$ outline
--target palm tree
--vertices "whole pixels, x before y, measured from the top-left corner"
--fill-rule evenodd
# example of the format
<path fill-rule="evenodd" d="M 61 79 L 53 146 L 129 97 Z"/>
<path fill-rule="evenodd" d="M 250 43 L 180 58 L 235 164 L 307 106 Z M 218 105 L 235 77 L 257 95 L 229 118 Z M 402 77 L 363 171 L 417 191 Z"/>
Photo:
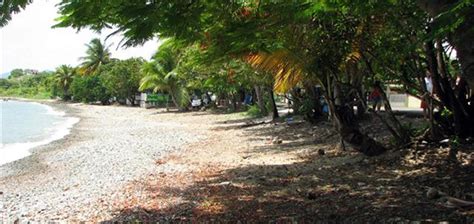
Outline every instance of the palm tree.
<path fill-rule="evenodd" d="M 174 70 L 167 72 L 157 61 L 150 61 L 152 62 L 147 62 L 143 65 L 142 70 L 144 76 L 141 80 L 139 89 L 140 91 L 149 90 L 153 90 L 153 92 L 157 92 L 161 91 L 169 93 L 174 104 L 177 108 L 183 109 L 188 103 L 189 98 L 186 89 L 179 83 L 179 79 L 178 74 Z"/>
<path fill-rule="evenodd" d="M 144 76 L 141 80 L 139 90 L 141 91 L 148 90 L 152 90 L 155 92 L 161 91 L 169 93 L 175 106 L 181 109 L 185 109 L 189 102 L 189 95 L 184 85 L 181 85 L 178 69 L 178 58 L 179 58 L 175 42 L 172 40 L 168 40 L 160 46 L 159 50 L 154 56 L 152 61 L 144 64 L 142 70 Z"/>
<path fill-rule="evenodd" d="M 86 74 L 91 74 L 95 72 L 102 65 L 106 64 L 111 61 L 110 60 L 111 54 L 107 45 L 106 47 L 104 42 L 103 44 L 98 38 L 94 38 L 89 44 L 86 44 L 87 48 L 86 55 L 87 56 L 79 58 L 83 61 L 81 65 L 81 73 Z"/>
<path fill-rule="evenodd" d="M 55 80 L 59 87 L 60 88 L 62 89 L 63 93 L 63 98 L 64 100 L 68 100 L 70 98 L 69 89 L 72 82 L 74 78 L 77 73 L 76 69 L 68 65 L 62 65 L 56 69 L 55 76 Z"/>

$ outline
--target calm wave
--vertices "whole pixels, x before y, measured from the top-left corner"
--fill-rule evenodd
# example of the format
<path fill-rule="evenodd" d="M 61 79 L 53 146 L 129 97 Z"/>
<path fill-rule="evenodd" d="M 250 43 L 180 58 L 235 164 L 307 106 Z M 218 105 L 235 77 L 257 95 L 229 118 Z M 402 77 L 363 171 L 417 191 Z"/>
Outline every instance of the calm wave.
<path fill-rule="evenodd" d="M 37 103 L 30 102 L 8 101 L 0 101 L 1 115 L 0 124 L 1 128 L 0 135 L 1 140 L 0 151 L 0 165 L 20 159 L 29 155 L 31 148 L 46 144 L 59 139 L 68 134 L 70 128 L 79 120 L 76 118 L 66 117 L 64 112 L 59 112 L 54 110 L 49 106 Z"/>

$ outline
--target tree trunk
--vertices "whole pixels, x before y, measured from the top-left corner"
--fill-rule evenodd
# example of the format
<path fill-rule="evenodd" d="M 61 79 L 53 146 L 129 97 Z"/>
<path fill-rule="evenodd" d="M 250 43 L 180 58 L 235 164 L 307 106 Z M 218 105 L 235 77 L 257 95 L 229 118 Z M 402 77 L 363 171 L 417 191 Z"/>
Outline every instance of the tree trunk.
<path fill-rule="evenodd" d="M 410 136 L 406 129 L 404 128 L 393 112 L 390 102 L 385 91 L 381 88 L 381 94 L 383 99 L 384 105 L 385 110 L 391 124 L 396 132 L 396 135 L 394 135 L 399 146 L 404 145 L 410 141 Z"/>
<path fill-rule="evenodd" d="M 277 106 L 275 101 L 273 89 L 271 87 L 269 92 L 271 101 L 272 109 L 272 119 L 274 120 L 280 117 L 279 116 L 279 115 Z"/>
<path fill-rule="evenodd" d="M 253 88 L 255 88 L 255 92 L 257 100 L 257 104 L 262 114 L 266 115 L 267 113 L 263 96 L 262 87 L 261 87 L 257 85 Z"/>
<path fill-rule="evenodd" d="M 237 98 L 236 94 L 231 94 L 230 99 L 231 97 L 231 107 L 232 111 L 237 111 L 238 107 L 237 106 Z"/>
<path fill-rule="evenodd" d="M 398 145 L 403 145 L 409 142 L 410 138 L 409 134 L 401 124 L 394 114 L 392 110 L 390 102 L 385 91 L 381 86 L 378 86 L 381 92 L 382 98 L 383 103 L 384 101 L 384 108 L 391 124 L 385 120 L 382 116 L 378 115 L 374 110 L 374 112 L 384 124 L 391 133 L 396 140 Z M 363 55 L 365 54 L 361 54 L 367 67 L 370 73 L 374 76 L 376 75 L 368 58 Z M 360 101 L 366 100 L 361 98 Z M 360 98 L 360 93 L 358 93 L 358 94 Z"/>
<path fill-rule="evenodd" d="M 180 109 L 180 106 L 177 101 L 175 94 L 174 94 L 171 90 L 169 95 L 171 96 L 172 101 L 176 108 Z"/>
<path fill-rule="evenodd" d="M 320 119 L 323 114 L 321 105 L 320 100 L 321 95 L 320 94 L 314 87 L 313 85 L 309 84 L 305 84 L 304 87 L 306 91 L 308 99 L 310 100 L 311 104 L 311 110 L 306 112 L 305 116 L 307 120 L 308 120 L 313 123 Z"/>
<path fill-rule="evenodd" d="M 472 136 L 474 131 L 472 126 L 473 118 L 472 114 L 469 113 L 469 105 L 462 105 L 461 101 L 456 96 L 451 86 L 449 78 L 444 68 L 444 60 L 442 57 L 442 47 L 440 42 L 436 50 L 432 41 L 428 41 L 425 45 L 425 49 L 427 54 L 427 60 L 430 71 L 433 77 L 433 85 L 435 88 L 435 93 L 440 99 L 443 106 L 450 110 L 453 114 L 452 121 L 445 117 L 439 115 L 435 117 L 439 124 L 443 126 L 443 131 L 447 134 L 453 134 L 462 137 Z M 455 127 L 453 131 L 451 127 Z"/>
<path fill-rule="evenodd" d="M 328 100 L 329 108 L 331 112 L 333 122 L 343 141 L 348 143 L 356 150 L 368 156 L 376 156 L 381 154 L 385 152 L 386 148 L 379 143 L 374 140 L 366 134 L 361 133 L 357 126 L 351 121 L 350 117 L 351 109 L 346 107 L 340 106 L 336 106 L 332 100 Z"/>
<path fill-rule="evenodd" d="M 331 115 L 331 119 L 336 129 L 339 133 L 343 142 L 347 142 L 356 150 L 368 156 L 376 156 L 381 154 L 385 152 L 386 148 L 382 145 L 374 140 L 366 134 L 361 133 L 355 121 L 353 110 L 347 106 L 344 102 L 336 103 L 336 95 L 340 94 L 342 93 L 334 93 L 331 91 L 339 91 L 340 89 L 335 82 L 331 83 L 329 75 L 328 75 L 327 79 L 326 93 L 326 97 Z"/>
<path fill-rule="evenodd" d="M 291 90 L 291 100 L 293 112 L 294 114 L 298 114 L 301 106 L 302 104 L 302 98 L 301 89 L 297 87 Z"/>

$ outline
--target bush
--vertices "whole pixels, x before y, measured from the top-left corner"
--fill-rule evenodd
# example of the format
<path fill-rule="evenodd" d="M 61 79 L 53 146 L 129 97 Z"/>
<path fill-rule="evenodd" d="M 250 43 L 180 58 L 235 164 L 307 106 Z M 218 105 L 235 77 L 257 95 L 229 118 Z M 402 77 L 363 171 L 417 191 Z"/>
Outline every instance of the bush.
<path fill-rule="evenodd" d="M 106 89 L 100 79 L 97 75 L 91 75 L 89 76 L 79 76 L 75 78 L 71 85 L 71 92 L 75 101 L 80 101 L 86 103 L 91 103 L 99 101 L 103 104 L 108 103 L 111 97 L 108 93 Z"/>
<path fill-rule="evenodd" d="M 259 107 L 257 106 L 259 105 L 250 105 L 248 109 L 246 113 L 247 113 L 248 116 L 255 117 L 263 117 L 264 115 L 261 111 Z"/>

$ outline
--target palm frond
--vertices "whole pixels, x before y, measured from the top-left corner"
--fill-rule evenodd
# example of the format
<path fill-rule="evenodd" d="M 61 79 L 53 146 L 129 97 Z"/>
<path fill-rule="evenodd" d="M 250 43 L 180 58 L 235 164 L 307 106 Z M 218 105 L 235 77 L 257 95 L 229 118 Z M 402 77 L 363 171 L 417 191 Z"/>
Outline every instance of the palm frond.
<path fill-rule="evenodd" d="M 253 54 L 248 55 L 245 59 L 252 66 L 258 69 L 272 73 L 275 81 L 274 86 L 275 91 L 283 93 L 288 91 L 299 83 L 303 79 L 304 71 L 304 67 L 302 63 L 293 55 L 287 50 L 281 50 L 271 53 L 260 52 Z"/>

